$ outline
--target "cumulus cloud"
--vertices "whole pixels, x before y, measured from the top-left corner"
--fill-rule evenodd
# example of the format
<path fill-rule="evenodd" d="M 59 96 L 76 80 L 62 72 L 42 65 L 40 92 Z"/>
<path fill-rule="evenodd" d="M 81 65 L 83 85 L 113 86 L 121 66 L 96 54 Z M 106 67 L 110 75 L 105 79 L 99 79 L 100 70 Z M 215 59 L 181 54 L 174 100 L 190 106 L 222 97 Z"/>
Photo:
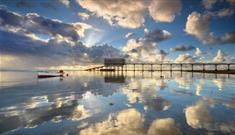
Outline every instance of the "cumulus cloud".
<path fill-rule="evenodd" d="M 8 11 L 4 9 L 0 9 L 0 20 L 1 28 L 5 30 L 11 30 L 18 31 L 26 33 L 43 34 L 54 37 L 58 35 L 60 35 L 73 41 L 78 41 L 82 36 L 83 38 L 85 30 L 93 28 L 91 27 L 93 26 L 87 24 L 81 23 L 74 23 L 72 24 L 64 23 L 58 20 L 50 19 L 41 16 L 35 13 L 28 13 L 24 16 L 16 13 L 14 12 Z"/>
<path fill-rule="evenodd" d="M 195 49 L 195 47 L 191 45 L 187 46 L 183 45 L 177 45 L 176 47 L 169 49 L 174 52 L 179 51 L 190 51 Z"/>
<path fill-rule="evenodd" d="M 202 2 L 203 6 L 207 9 L 211 9 L 213 5 L 218 1 L 216 0 L 203 0 Z"/>
<path fill-rule="evenodd" d="M 133 36 L 135 33 L 133 32 L 128 32 L 125 36 L 125 38 L 129 38 Z"/>
<path fill-rule="evenodd" d="M 158 29 L 151 31 L 146 31 L 144 37 L 139 39 L 130 39 L 128 40 L 126 45 L 122 48 L 123 52 L 128 56 L 126 57 L 132 61 L 137 61 L 154 62 L 164 60 L 166 53 L 161 50 L 158 51 L 157 44 L 158 43 L 165 40 L 169 39 L 171 37 L 171 33 L 165 30 L 161 30 Z"/>
<path fill-rule="evenodd" d="M 221 50 L 219 49 L 217 52 L 217 53 L 213 59 L 211 60 L 216 63 L 227 62 L 234 62 L 235 61 L 234 57 L 231 57 L 227 55 Z"/>
<path fill-rule="evenodd" d="M 193 57 L 188 54 L 181 54 L 173 61 L 176 63 L 190 63 L 194 62 L 194 61 Z"/>
<path fill-rule="evenodd" d="M 149 6 L 148 7 L 149 12 L 153 19 L 157 22 L 172 22 L 174 19 L 177 13 L 178 15 L 181 9 L 181 1 L 179 0 L 173 0 L 175 1 L 169 0 L 152 0 Z"/>
<path fill-rule="evenodd" d="M 209 28 L 209 16 L 207 15 L 201 15 L 201 14 L 196 12 L 192 12 L 188 17 L 187 20 L 185 30 L 188 34 L 196 36 L 196 37 L 204 42 L 207 42 L 207 36 Z"/>
<path fill-rule="evenodd" d="M 70 1 L 68 0 L 60 0 L 58 1 L 67 7 L 69 7 Z"/>
<path fill-rule="evenodd" d="M 157 59 L 162 62 L 164 61 L 168 53 L 163 50 L 160 50 L 158 54 L 157 55 Z"/>
<path fill-rule="evenodd" d="M 100 0 L 98 1 L 92 1 L 88 0 L 88 1 L 81 0 L 77 0 L 77 3 L 84 8 L 94 13 L 99 17 L 101 17 L 109 22 L 109 24 L 114 25 L 116 24 L 123 27 L 130 28 L 137 28 L 143 25 L 144 21 L 144 12 L 146 8 L 144 3 L 146 2 L 140 0 L 134 1 L 125 0 L 113 1 Z"/>
<path fill-rule="evenodd" d="M 223 51 L 219 50 L 218 49 L 217 55 L 213 58 L 213 62 L 218 63 L 224 62 L 226 59 L 225 60 L 225 55 Z"/>
<path fill-rule="evenodd" d="M 202 55 L 202 52 L 200 48 L 196 48 L 195 55 L 199 57 L 200 56 Z"/>
<path fill-rule="evenodd" d="M 223 44 L 234 43 L 235 41 L 235 32 L 229 32 L 225 33 L 222 37 L 219 37 L 215 36 L 213 32 L 210 32 L 209 28 L 210 24 L 211 16 L 210 14 L 201 14 L 196 12 L 192 12 L 187 18 L 187 20 L 185 28 L 185 32 L 196 37 L 197 38 L 205 44 Z"/>
<path fill-rule="evenodd" d="M 155 29 L 155 30 L 145 33 L 145 40 L 148 42 L 160 42 L 168 39 L 171 38 L 172 34 L 171 36 L 171 33 L 165 30 Z"/>
<path fill-rule="evenodd" d="M 142 61 L 155 62 L 157 60 L 156 53 L 157 55 L 156 50 L 156 44 L 152 43 L 146 43 L 145 40 L 141 39 L 129 39 L 126 45 L 127 46 L 124 46 L 122 50 L 123 50 L 124 53 L 129 57 L 126 57 L 132 61 Z"/>
<path fill-rule="evenodd" d="M 137 28 L 142 27 L 145 21 L 145 15 L 149 13 L 150 15 L 155 21 L 160 22 L 172 22 L 177 14 L 180 12 L 181 8 L 181 4 L 180 0 L 176 0 L 172 1 L 171 0 L 157 1 L 153 0 L 149 1 L 136 0 L 136 1 L 123 0 L 113 1 L 108 1 L 104 0 L 94 1 L 86 0 L 88 1 L 80 0 L 76 0 L 78 4 L 82 7 L 95 14 L 96 16 L 101 17 L 105 20 L 109 22 L 108 23 L 112 25 L 116 25 L 127 28 Z"/>
<path fill-rule="evenodd" d="M 82 20 L 86 20 L 90 18 L 90 15 L 84 12 L 79 12 L 78 14 L 79 18 L 80 16 Z"/>

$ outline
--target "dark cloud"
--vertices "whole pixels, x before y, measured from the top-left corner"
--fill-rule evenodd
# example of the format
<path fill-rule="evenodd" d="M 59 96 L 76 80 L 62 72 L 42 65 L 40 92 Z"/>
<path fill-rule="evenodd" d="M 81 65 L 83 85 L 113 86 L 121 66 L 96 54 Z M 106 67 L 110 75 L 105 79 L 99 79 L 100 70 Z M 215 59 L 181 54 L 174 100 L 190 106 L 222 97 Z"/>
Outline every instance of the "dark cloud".
<path fill-rule="evenodd" d="M 163 55 L 167 55 L 167 52 L 163 51 L 165 50 L 161 50 L 160 49 L 159 54 Z"/>
<path fill-rule="evenodd" d="M 155 29 L 156 30 L 145 33 L 145 37 L 144 37 L 147 42 L 160 42 L 168 39 L 171 38 L 171 33 L 165 30 Z"/>
<path fill-rule="evenodd" d="M 66 42 L 58 42 L 57 39 L 52 39 L 47 42 L 46 41 L 36 40 L 21 34 L 22 33 L 11 32 L 0 30 L 0 55 L 10 55 L 20 59 L 20 63 L 21 62 L 27 63 L 27 66 L 32 67 L 41 67 L 66 65 L 83 64 L 89 62 L 93 62 L 95 63 L 102 62 L 104 57 L 115 57 L 122 56 L 119 50 L 109 45 L 94 46 L 90 48 L 86 47 L 82 42 L 78 42 L 73 46 Z"/>
<path fill-rule="evenodd" d="M 195 47 L 191 45 L 188 46 L 184 45 L 177 45 L 176 47 L 169 49 L 174 52 L 179 51 L 190 51 L 195 49 Z"/>
<path fill-rule="evenodd" d="M 222 37 L 221 41 L 223 44 L 230 43 L 235 43 L 235 32 L 229 32 L 225 33 L 226 34 Z"/>
<path fill-rule="evenodd" d="M 33 13 L 28 13 L 27 15 L 23 16 L 13 12 L 8 11 L 4 9 L 0 9 L 0 21 L 1 27 L 3 27 L 5 29 L 9 29 L 13 27 L 15 29 L 19 29 L 25 32 L 39 34 L 46 34 L 50 36 L 53 36 L 60 35 L 73 41 L 77 41 L 80 39 L 81 35 L 78 34 L 84 31 L 84 30 L 83 26 L 80 24 L 75 24 L 77 25 L 64 23 L 63 22 L 56 20 L 49 19 L 38 15 L 39 14 Z"/>

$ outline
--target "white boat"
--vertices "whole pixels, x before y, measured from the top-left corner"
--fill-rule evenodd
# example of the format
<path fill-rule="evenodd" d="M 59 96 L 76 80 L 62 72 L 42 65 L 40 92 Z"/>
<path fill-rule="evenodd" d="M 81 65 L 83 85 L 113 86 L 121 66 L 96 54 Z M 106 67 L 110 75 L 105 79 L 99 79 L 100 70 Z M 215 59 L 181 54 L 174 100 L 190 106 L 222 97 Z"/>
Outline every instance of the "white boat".
<path fill-rule="evenodd" d="M 56 77 L 63 77 L 63 74 L 65 73 L 61 72 L 49 72 L 43 71 L 45 72 L 38 72 L 37 76 L 39 77 L 37 78 L 43 78 Z"/>

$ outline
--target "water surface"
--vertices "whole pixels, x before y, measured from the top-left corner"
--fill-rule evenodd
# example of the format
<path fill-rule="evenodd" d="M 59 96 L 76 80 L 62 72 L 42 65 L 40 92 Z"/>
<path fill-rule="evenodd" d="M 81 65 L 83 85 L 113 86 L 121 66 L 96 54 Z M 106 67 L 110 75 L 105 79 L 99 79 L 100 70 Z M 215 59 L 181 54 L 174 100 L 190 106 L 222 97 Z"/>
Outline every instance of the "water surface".
<path fill-rule="evenodd" d="M 32 135 L 54 134 L 63 135 L 67 134 L 72 135 L 107 135 L 170 135 L 208 135 L 235 134 L 235 76 L 196 73 L 164 72 L 143 72 L 104 73 L 96 72 L 69 72 L 69 77 L 59 78 L 37 79 L 35 72 L 6 72 L 0 72 L 0 134 L 9 135 L 17 134 L 28 135 Z"/>

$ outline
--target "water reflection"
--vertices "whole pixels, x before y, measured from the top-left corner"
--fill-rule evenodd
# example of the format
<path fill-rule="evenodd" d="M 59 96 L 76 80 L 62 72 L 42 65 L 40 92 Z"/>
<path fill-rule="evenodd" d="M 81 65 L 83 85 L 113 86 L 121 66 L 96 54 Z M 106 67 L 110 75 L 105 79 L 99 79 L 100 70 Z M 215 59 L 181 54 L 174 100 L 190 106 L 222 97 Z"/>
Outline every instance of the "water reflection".
<path fill-rule="evenodd" d="M 220 91 L 224 89 L 224 87 L 225 79 L 223 78 L 216 78 L 214 79 L 213 80 L 214 84 L 218 87 L 218 91 L 219 89 Z"/>
<path fill-rule="evenodd" d="M 138 103 L 142 103 L 144 106 L 145 110 L 150 108 L 151 109 L 155 109 L 156 111 L 167 110 L 170 106 L 171 105 L 169 101 L 166 100 L 158 95 L 158 91 L 164 89 L 167 85 L 162 79 L 158 80 L 154 79 L 130 79 L 129 83 L 124 87 L 122 88 L 122 92 L 126 95 L 130 104 Z"/>
<path fill-rule="evenodd" d="M 61 135 L 68 134 L 74 135 L 78 134 L 85 135 L 100 134 L 104 135 L 109 134 L 117 135 L 121 134 L 140 135 L 170 135 L 193 134 L 234 134 L 235 132 L 235 75 L 228 78 L 221 76 L 208 75 L 196 74 L 192 77 L 191 73 L 165 72 L 167 73 L 151 72 L 131 72 L 115 74 L 94 72 L 89 74 L 86 72 L 71 72 L 70 76 L 61 81 L 58 79 L 48 79 L 40 81 L 26 83 L 14 85 L 9 85 L 10 77 L 7 84 L 0 88 L 0 98 L 3 100 L 0 103 L 0 133 L 5 134 L 57 134 Z"/>
<path fill-rule="evenodd" d="M 234 113 L 231 114 L 231 118 L 229 114 L 227 119 L 225 116 L 221 116 L 225 118 L 220 119 L 216 119 L 215 116 L 218 110 L 217 111 L 216 105 L 220 104 L 220 103 L 224 104 L 222 101 L 217 100 L 213 99 L 209 99 L 205 98 L 205 99 L 200 100 L 193 105 L 185 108 L 185 115 L 187 123 L 187 124 L 193 128 L 200 129 L 205 129 L 209 131 L 217 131 L 225 133 L 230 133 L 235 132 L 235 126 L 234 117 Z M 228 105 L 232 102 L 229 101 L 229 103 L 225 104 L 228 107 L 231 107 Z"/>
<path fill-rule="evenodd" d="M 133 108 L 129 108 L 131 109 L 127 109 L 120 112 L 115 116 L 111 115 L 109 115 L 107 119 L 101 122 L 94 124 L 93 124 L 87 128 L 81 130 L 80 134 L 83 135 L 98 135 L 96 134 L 103 135 L 111 135 L 109 134 L 116 135 L 124 135 L 122 134 L 129 135 L 177 135 L 181 135 L 181 132 L 176 125 L 174 119 L 170 118 L 163 118 L 154 120 L 151 124 L 149 128 L 149 129 L 146 130 L 144 124 L 144 119 L 140 112 Z"/>
<path fill-rule="evenodd" d="M 19 107 L 19 108 L 15 106 L 10 107 L 1 109 L 1 111 L 5 111 L 0 114 L 1 121 L 0 122 L 0 127 L 8 127 L 5 130 L 14 129 L 18 127 L 33 128 L 34 128 L 46 121 L 59 122 L 63 120 L 63 119 L 78 120 L 84 119 L 90 116 L 89 112 L 87 111 L 83 105 L 79 105 L 77 101 L 72 97 L 57 98 L 55 101 L 51 102 L 50 103 L 47 96 L 40 96 L 38 97 L 32 97 L 29 101 L 25 103 L 25 106 Z M 11 124 L 15 122 L 20 122 L 17 124 Z M 4 129 L 1 129 L 1 131 L 4 131 Z"/>

